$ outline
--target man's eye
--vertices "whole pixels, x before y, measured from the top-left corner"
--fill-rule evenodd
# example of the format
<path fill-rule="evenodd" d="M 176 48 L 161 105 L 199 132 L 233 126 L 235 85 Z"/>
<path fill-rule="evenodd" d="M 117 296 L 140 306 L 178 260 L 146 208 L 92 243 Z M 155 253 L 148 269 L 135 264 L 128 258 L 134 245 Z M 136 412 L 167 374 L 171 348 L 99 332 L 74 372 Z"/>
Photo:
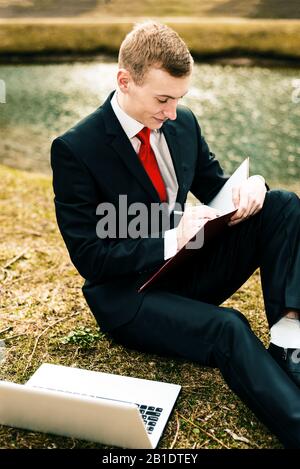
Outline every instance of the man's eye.
<path fill-rule="evenodd" d="M 167 101 L 167 99 L 163 100 L 162 100 L 158 98 L 158 101 L 161 103 L 166 103 Z"/>

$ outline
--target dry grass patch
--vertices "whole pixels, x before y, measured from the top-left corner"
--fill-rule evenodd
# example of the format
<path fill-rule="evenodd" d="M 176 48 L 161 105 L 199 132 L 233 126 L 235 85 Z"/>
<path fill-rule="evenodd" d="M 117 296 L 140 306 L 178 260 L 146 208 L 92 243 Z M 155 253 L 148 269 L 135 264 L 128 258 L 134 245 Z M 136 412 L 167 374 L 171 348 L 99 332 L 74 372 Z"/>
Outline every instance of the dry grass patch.
<path fill-rule="evenodd" d="M 55 17 L 58 15 L 65 18 L 72 17 L 87 18 L 135 16 L 161 16 L 222 17 L 276 18 L 300 18 L 300 13 L 298 0 L 263 0 L 259 1 L 255 0 L 203 0 L 199 1 L 191 0 L 165 0 L 161 3 L 156 0 L 129 0 L 66 0 L 62 3 L 61 0 L 32 0 L 28 1 L 20 0 L 0 0 L 0 16 L 7 17 Z"/>
<path fill-rule="evenodd" d="M 44 362 L 75 366 L 88 369 L 177 383 L 182 385 L 182 391 L 159 445 L 160 448 L 255 448 L 280 447 L 278 442 L 229 389 L 217 370 L 203 368 L 191 363 L 176 359 L 172 360 L 125 349 L 114 342 L 99 330 L 81 294 L 81 279 L 70 262 L 55 221 L 50 178 L 40 175 L 30 174 L 0 166 L 0 220 L 1 224 L 0 247 L 1 312 L 0 319 L 0 338 L 6 343 L 5 358 L 0 367 L 0 378 L 22 383 Z M 0 426 L 0 448 L 104 448 L 100 444 Z M 258 336 L 267 344 L 268 339 L 259 284 L 259 276 L 257 272 L 238 293 L 227 303 L 244 312 Z"/>
<path fill-rule="evenodd" d="M 300 60 L 300 20 L 234 20 L 226 19 L 214 21 L 192 17 L 177 19 L 159 18 L 178 32 L 187 44 L 195 58 L 230 56 L 263 57 Z M 101 52 L 116 54 L 123 39 L 138 18 L 125 18 L 121 20 L 117 18 L 104 19 L 98 20 L 73 20 L 51 19 L 33 20 L 29 19 L 21 20 L 0 20 L 0 53 L 10 55 L 42 54 L 48 56 L 60 54 L 93 54 Z"/>

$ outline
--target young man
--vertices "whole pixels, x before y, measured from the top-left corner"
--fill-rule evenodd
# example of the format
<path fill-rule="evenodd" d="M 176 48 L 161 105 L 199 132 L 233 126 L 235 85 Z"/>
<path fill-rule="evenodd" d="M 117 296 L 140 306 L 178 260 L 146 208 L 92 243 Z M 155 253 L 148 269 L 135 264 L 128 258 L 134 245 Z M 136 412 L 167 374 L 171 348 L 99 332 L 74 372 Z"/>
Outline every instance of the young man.
<path fill-rule="evenodd" d="M 267 191 L 262 176 L 253 176 L 233 193 L 234 204 L 239 208 L 222 235 L 222 242 L 215 241 L 195 252 L 193 257 L 177 272 L 154 288 L 138 294 L 138 287 L 197 232 L 203 218 L 215 218 L 216 211 L 206 206 L 226 181 L 221 167 L 209 149 L 193 113 L 177 103 L 188 91 L 194 61 L 185 44 L 174 31 L 163 25 L 150 22 L 135 27 L 122 43 L 119 56 L 118 87 L 100 108 L 52 143 L 52 163 L 57 221 L 73 262 L 81 275 L 86 279 L 83 291 L 88 304 L 103 331 L 107 331 L 120 343 L 139 350 L 193 360 L 200 365 L 218 367 L 231 388 L 278 437 L 285 447 L 300 447 L 300 365 L 294 359 L 299 346 L 300 274 L 300 200 L 295 194 L 283 191 Z M 259 266 L 267 317 L 270 327 L 277 324 L 276 343 L 271 348 L 272 356 L 253 333 L 246 319 L 239 311 L 218 306 L 239 288 Z M 131 212 L 125 213 L 119 201 L 121 196 L 126 196 L 127 208 L 138 203 L 150 210 L 151 204 L 165 202 L 171 216 L 176 203 L 184 206 L 189 190 L 204 204 L 192 210 L 186 210 L 178 226 L 158 233 L 150 226 L 146 236 L 130 236 Z M 114 206 L 119 225 L 125 220 L 129 231 L 105 236 L 97 224 L 106 204 Z M 287 336 L 282 320 L 293 321 L 294 327 L 293 339 Z"/>

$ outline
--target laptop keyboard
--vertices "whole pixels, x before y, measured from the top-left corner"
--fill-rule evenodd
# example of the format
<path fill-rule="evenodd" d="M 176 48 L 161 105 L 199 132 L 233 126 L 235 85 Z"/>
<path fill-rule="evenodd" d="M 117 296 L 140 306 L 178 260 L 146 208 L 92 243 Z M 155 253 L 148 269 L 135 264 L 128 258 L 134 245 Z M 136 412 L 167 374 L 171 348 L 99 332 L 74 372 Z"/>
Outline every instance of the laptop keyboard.
<path fill-rule="evenodd" d="M 163 410 L 162 408 L 151 406 L 136 404 L 139 407 L 139 411 L 146 427 L 147 432 L 150 434 L 153 432 L 160 416 Z"/>

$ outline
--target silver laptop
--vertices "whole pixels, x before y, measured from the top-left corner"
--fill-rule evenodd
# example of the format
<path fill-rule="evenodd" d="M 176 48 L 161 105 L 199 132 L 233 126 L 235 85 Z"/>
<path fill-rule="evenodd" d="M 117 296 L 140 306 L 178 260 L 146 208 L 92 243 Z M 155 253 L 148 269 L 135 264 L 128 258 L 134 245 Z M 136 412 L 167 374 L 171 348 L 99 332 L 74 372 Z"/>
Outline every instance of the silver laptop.
<path fill-rule="evenodd" d="M 178 396 L 181 386 L 173 384 L 105 373 L 58 365 L 43 364 L 24 385 L 14 383 L 6 381 L 0 381 L 0 424 L 37 431 L 50 433 L 98 442 L 107 445 L 138 449 L 143 448 L 148 449 L 156 447 Z"/>

